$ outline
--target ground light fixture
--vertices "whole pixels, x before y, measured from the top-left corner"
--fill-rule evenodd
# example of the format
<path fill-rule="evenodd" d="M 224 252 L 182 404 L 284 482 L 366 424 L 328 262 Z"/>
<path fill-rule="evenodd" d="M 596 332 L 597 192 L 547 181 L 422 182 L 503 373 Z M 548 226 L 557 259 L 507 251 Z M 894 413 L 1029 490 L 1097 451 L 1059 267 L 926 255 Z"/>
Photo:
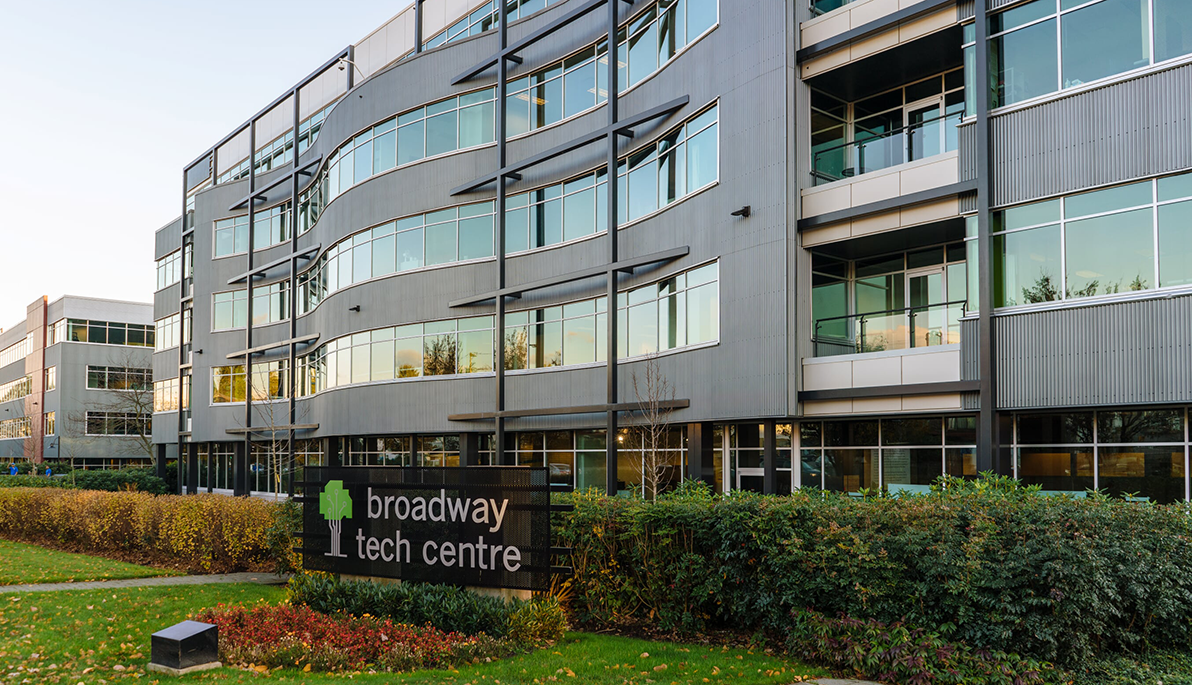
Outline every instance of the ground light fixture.
<path fill-rule="evenodd" d="M 187 620 L 151 634 L 151 660 L 147 666 L 148 670 L 176 676 L 218 668 L 223 665 L 218 660 L 218 626 L 211 624 Z"/>

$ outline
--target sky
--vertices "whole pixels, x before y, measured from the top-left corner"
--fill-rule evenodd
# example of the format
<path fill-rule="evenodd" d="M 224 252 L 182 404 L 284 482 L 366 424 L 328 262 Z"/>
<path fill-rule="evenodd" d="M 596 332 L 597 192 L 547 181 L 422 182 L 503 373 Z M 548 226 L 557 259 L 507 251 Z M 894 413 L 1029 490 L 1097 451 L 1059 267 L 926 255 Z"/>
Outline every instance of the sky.
<path fill-rule="evenodd" d="M 182 168 L 314 69 L 397 14 L 411 0 L 207 0 L 200 3 L 171 0 L 0 0 L 0 123 L 0 329 L 21 323 L 29 304 L 44 294 L 52 301 L 65 294 L 150 302 L 155 289 L 154 232 L 180 215 Z"/>

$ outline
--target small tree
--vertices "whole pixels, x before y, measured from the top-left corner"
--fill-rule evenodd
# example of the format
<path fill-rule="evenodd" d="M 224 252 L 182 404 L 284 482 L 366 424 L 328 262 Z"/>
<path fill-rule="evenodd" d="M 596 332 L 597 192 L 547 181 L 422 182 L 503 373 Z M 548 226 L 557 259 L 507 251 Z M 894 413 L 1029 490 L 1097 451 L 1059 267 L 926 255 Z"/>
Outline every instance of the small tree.
<path fill-rule="evenodd" d="M 667 472 L 670 466 L 667 449 L 670 429 L 670 419 L 674 409 L 670 405 L 676 397 L 675 389 L 663 372 L 655 355 L 646 359 L 643 376 L 639 377 L 637 368 L 632 372 L 632 383 L 642 420 L 637 428 L 642 454 L 641 458 L 635 465 L 643 487 L 643 496 L 653 501 L 657 496 L 661 487 L 668 481 Z"/>
<path fill-rule="evenodd" d="M 84 444 L 88 443 L 92 438 L 86 434 L 86 412 L 77 411 L 68 413 L 62 420 L 56 422 L 55 430 L 57 434 L 58 446 L 58 454 L 61 455 L 65 452 L 70 464 L 72 486 L 75 481 L 76 460 Z"/>
<path fill-rule="evenodd" d="M 124 434 L 131 438 L 138 451 L 151 461 L 155 457 L 152 436 L 151 420 L 154 409 L 154 392 L 151 369 L 140 366 L 143 362 L 132 349 L 125 350 L 112 365 L 121 370 L 106 375 L 106 387 L 102 389 L 101 399 L 87 404 L 86 408 L 91 411 L 121 414 L 134 417 L 124 422 Z"/>

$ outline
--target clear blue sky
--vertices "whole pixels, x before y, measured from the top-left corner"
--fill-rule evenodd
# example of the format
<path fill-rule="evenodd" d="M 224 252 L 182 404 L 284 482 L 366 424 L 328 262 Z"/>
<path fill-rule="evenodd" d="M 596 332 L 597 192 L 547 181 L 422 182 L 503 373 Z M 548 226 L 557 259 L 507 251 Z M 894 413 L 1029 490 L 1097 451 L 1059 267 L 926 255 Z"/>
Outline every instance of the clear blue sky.
<path fill-rule="evenodd" d="M 0 327 L 8 328 L 23 320 L 27 305 L 38 297 L 71 294 L 150 302 L 154 290 L 153 233 L 179 214 L 181 168 L 346 45 L 355 43 L 409 4 L 409 0 L 210 0 L 200 3 L 169 0 L 0 0 L 0 183 Z"/>

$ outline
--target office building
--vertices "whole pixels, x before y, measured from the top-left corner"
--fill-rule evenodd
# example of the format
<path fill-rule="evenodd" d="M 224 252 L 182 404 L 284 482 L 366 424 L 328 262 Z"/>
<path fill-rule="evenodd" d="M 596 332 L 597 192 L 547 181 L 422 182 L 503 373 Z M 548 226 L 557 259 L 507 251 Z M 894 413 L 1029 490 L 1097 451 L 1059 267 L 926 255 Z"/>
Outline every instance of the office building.
<path fill-rule="evenodd" d="M 183 168 L 178 220 L 158 232 L 157 327 L 179 333 L 153 360 L 160 410 L 153 425 L 161 464 L 182 453 L 189 489 L 286 491 L 303 464 L 544 465 L 559 484 L 623 491 L 666 486 L 685 474 L 724 489 L 922 490 L 940 475 L 998 471 L 1053 491 L 1105 490 L 1164 502 L 1187 499 L 1192 353 L 1192 5 L 1182 0 L 796 0 L 508 0 L 423 0 L 335 56 L 276 99 Z"/>

